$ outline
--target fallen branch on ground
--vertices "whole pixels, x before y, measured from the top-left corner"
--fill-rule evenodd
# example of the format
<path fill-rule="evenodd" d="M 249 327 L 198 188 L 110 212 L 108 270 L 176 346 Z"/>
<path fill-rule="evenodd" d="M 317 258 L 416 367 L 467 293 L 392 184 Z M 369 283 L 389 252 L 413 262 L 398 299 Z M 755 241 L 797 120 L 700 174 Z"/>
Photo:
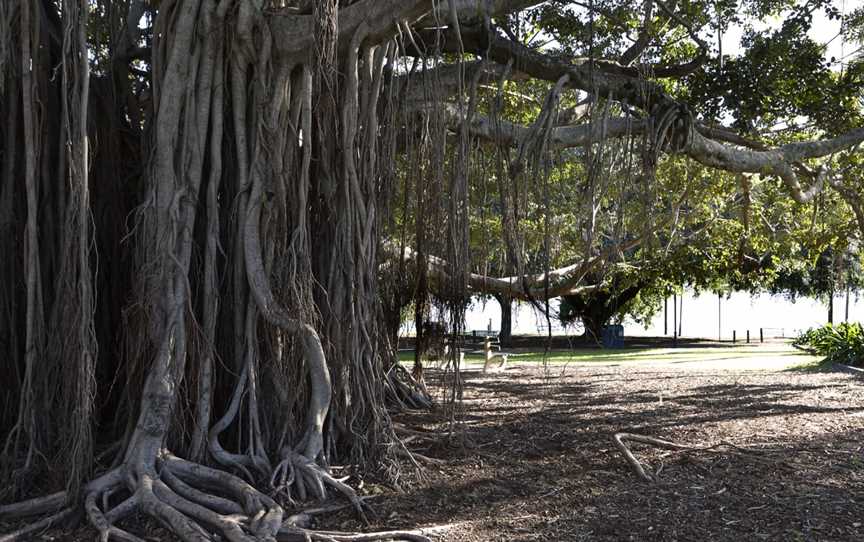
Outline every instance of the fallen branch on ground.
<path fill-rule="evenodd" d="M 435 432 L 423 431 L 409 428 L 398 423 L 394 423 L 393 426 L 395 432 L 399 435 L 405 435 L 405 436 L 431 440 L 438 440 L 442 438 L 446 438 L 446 434 Z M 403 441 L 407 441 L 404 438 Z"/>
<path fill-rule="evenodd" d="M 725 441 L 708 446 L 698 446 L 686 445 L 642 435 L 623 432 L 614 434 L 613 439 L 615 445 L 622 454 L 628 463 L 642 480 L 649 482 L 655 481 L 646 471 L 627 446 L 624 441 L 630 441 L 676 451 L 712 451 L 718 448 L 731 448 L 740 452 L 758 454 L 764 451 L 741 447 Z"/>
<path fill-rule="evenodd" d="M 424 535 L 422 530 L 404 531 L 387 531 L 368 533 L 353 533 L 330 531 L 316 531 L 295 527 L 288 527 L 279 531 L 277 538 L 278 542 L 306 542 L 311 541 L 334 542 L 367 542 L 374 541 L 399 540 L 411 542 L 431 542 L 430 538 Z"/>

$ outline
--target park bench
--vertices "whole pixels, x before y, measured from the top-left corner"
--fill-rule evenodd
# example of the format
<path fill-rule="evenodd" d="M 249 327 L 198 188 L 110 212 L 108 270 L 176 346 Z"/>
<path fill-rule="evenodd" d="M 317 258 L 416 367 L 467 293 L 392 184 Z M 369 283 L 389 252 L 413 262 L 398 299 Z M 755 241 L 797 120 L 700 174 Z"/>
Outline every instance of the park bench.
<path fill-rule="evenodd" d="M 501 347 L 499 335 L 499 331 L 497 330 L 485 329 L 487 330 L 472 330 L 470 335 L 466 337 L 479 345 L 484 345 L 488 339 L 492 348 L 500 351 Z"/>

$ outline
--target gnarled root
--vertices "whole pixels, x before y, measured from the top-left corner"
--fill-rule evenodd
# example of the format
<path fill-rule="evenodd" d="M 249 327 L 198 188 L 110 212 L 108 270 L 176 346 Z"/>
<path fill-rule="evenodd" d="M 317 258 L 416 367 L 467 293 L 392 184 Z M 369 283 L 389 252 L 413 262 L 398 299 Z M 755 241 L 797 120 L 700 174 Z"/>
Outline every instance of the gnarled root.
<path fill-rule="evenodd" d="M 67 507 L 41 520 L 28 524 L 21 528 L 11 533 L 4 535 L 0 535 L 0 542 L 16 542 L 26 540 L 32 534 L 51 527 L 65 520 L 74 513 L 74 508 Z"/>
<path fill-rule="evenodd" d="M 368 522 L 363 507 L 362 501 L 353 489 L 342 481 L 332 476 L 327 470 L 305 456 L 287 447 L 283 452 L 283 460 L 277 465 L 271 478 L 271 485 L 277 493 L 283 494 L 292 502 L 296 499 L 304 502 L 308 498 L 314 496 L 322 500 L 326 500 L 326 487 L 330 487 L 343 494 L 350 502 L 359 516 L 364 522 Z"/>
<path fill-rule="evenodd" d="M 414 542 L 431 542 L 421 530 L 360 533 L 309 530 L 302 518 L 309 518 L 303 513 L 283 520 L 283 510 L 275 501 L 235 475 L 176 457 L 165 450 L 159 454 L 155 470 L 127 464 L 112 470 L 91 481 L 84 489 L 83 509 L 89 522 L 99 533 L 98 541 L 144 542 L 141 538 L 117 526 L 118 522 L 138 511 L 153 517 L 186 542 L 208 542 L 218 540 L 233 542 L 284 542 L 295 541 L 360 542 L 384 540 L 402 540 Z M 333 488 L 346 496 L 359 515 L 365 520 L 362 499 L 345 483 L 335 478 L 324 468 L 294 450 L 286 450 L 282 461 L 276 468 L 271 482 L 277 490 L 291 498 L 293 493 L 302 500 L 312 496 L 326 498 L 326 487 Z M 39 515 L 47 516 L 0 537 L 0 542 L 18 542 L 69 519 L 78 511 L 66 491 L 0 507 L 0 518 L 21 518 Z"/>
<path fill-rule="evenodd" d="M 90 523 L 99 531 L 99 541 L 141 542 L 140 538 L 118 527 L 116 523 L 138 510 L 157 519 L 186 542 L 202 542 L 216 540 L 218 536 L 230 542 L 274 541 L 282 526 L 283 510 L 273 499 L 262 493 L 237 476 L 178 458 L 162 451 L 154 469 L 125 465 L 100 476 L 85 487 L 84 510 Z M 13 533 L 0 537 L 1 542 L 12 542 L 25 539 L 29 534 L 52 526 L 72 515 L 76 509 L 70 506 L 72 501 L 64 492 L 46 497 L 0 507 L 0 517 L 23 517 L 39 514 L 51 514 L 42 520 L 32 523 Z M 111 506 L 111 500 L 125 494 L 118 504 Z"/>
<path fill-rule="evenodd" d="M 400 408 L 417 409 L 431 409 L 433 406 L 433 400 L 425 385 L 421 379 L 417 379 L 410 373 L 399 363 L 395 363 L 386 374 L 386 387 L 390 400 Z"/>

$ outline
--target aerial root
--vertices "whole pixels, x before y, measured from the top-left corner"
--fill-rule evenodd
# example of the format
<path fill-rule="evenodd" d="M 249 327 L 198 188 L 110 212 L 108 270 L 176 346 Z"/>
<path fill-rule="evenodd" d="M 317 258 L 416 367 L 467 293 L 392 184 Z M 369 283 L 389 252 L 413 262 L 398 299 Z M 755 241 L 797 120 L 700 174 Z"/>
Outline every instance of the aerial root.
<path fill-rule="evenodd" d="M 722 447 L 735 449 L 740 452 L 755 454 L 762 454 L 765 450 L 760 450 L 738 446 L 724 441 L 719 443 L 707 446 L 698 446 L 686 445 L 643 435 L 621 432 L 614 434 L 613 439 L 615 446 L 622 454 L 627 462 L 641 479 L 647 482 L 653 482 L 654 480 L 646 471 L 627 446 L 624 441 L 630 441 L 653 446 L 665 449 L 679 451 L 712 451 Z"/>

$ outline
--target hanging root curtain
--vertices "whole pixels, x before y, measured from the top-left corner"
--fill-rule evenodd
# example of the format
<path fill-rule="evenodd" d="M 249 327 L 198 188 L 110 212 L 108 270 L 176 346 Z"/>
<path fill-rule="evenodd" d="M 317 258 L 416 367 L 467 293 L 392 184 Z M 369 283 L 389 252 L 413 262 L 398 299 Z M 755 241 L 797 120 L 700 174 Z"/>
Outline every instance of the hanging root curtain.
<path fill-rule="evenodd" d="M 377 282 L 382 170 L 393 159 L 383 153 L 379 111 L 387 111 L 384 66 L 397 52 L 398 21 L 411 21 L 429 6 L 376 6 L 396 19 L 369 20 L 357 9 L 338 10 L 336 0 L 314 2 L 314 8 L 274 14 L 259 0 L 179 0 L 154 3 L 65 0 L 59 3 L 22 0 L 0 5 L 0 91 L 3 113 L 0 224 L 3 253 L 0 301 L 0 363 L 4 482 L 0 518 L 31 518 L 0 541 L 17 540 L 69 518 L 82 508 L 102 539 L 139 540 L 117 524 L 135 511 L 154 517 L 183 540 L 355 539 L 338 533 L 315 534 L 287 520 L 282 505 L 337 494 L 348 499 L 362 518 L 363 505 L 348 484 L 330 474 L 329 465 L 336 460 L 383 470 L 395 468 L 394 434 L 384 405 L 385 367 L 393 348 L 382 324 Z M 267 18 L 289 16 L 304 33 L 277 43 Z M 23 500 L 35 491 L 26 481 L 47 472 L 58 492 Z M 113 50 L 92 50 L 87 33 L 109 33 Z M 426 539 L 415 533 L 384 533 L 363 538 Z"/>

